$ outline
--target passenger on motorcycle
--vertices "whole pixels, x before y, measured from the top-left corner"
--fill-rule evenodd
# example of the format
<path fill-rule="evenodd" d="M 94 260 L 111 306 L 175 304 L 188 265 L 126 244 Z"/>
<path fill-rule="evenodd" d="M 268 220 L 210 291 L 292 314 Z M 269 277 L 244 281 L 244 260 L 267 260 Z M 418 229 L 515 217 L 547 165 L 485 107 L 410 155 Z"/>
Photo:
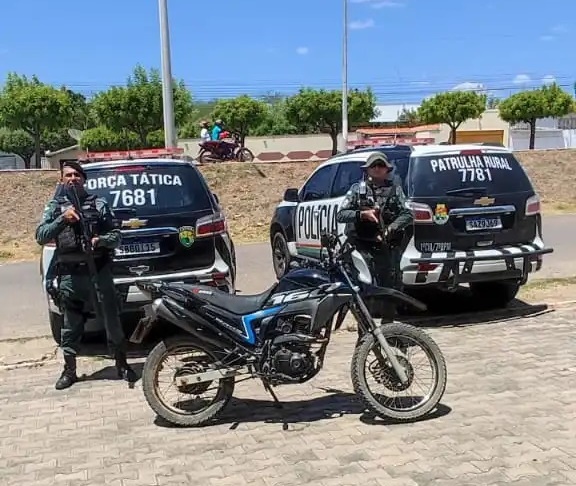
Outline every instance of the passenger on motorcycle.
<path fill-rule="evenodd" d="M 209 125 L 207 121 L 203 121 L 200 123 L 201 129 L 200 137 L 203 143 L 211 140 L 211 136 L 208 127 L 210 126 Z"/>

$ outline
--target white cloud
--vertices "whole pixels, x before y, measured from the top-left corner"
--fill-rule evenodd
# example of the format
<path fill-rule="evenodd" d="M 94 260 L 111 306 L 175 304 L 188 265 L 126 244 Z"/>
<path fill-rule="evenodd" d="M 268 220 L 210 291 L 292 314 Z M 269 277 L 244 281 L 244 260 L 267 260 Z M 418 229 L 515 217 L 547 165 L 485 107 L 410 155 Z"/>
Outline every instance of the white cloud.
<path fill-rule="evenodd" d="M 540 35 L 540 40 L 544 42 L 550 42 L 556 39 L 556 37 L 552 35 L 542 35 L 541 37 Z"/>
<path fill-rule="evenodd" d="M 307 55 L 309 52 L 309 48 L 307 47 L 298 47 L 296 50 L 297 54 L 302 55 Z"/>
<path fill-rule="evenodd" d="M 482 83 L 472 82 L 464 82 L 457 85 L 452 88 L 455 91 L 474 91 L 481 94 L 485 94 L 486 92 L 486 87 Z"/>
<path fill-rule="evenodd" d="M 369 4 L 373 8 L 377 9 L 384 8 L 393 8 L 404 7 L 405 5 L 402 1 L 388 0 L 350 0 L 351 3 L 364 4 Z"/>
<path fill-rule="evenodd" d="M 354 21 L 349 24 L 349 28 L 353 30 L 358 30 L 370 28 L 374 27 L 375 23 L 373 19 L 369 19 L 365 21 Z"/>
<path fill-rule="evenodd" d="M 513 83 L 516 84 L 526 84 L 530 82 L 531 82 L 531 78 L 527 75 L 525 74 L 519 74 L 513 79 Z"/>
<path fill-rule="evenodd" d="M 548 85 L 552 84 L 556 82 L 556 80 L 555 76 L 551 75 L 545 75 L 542 80 L 543 84 Z"/>
<path fill-rule="evenodd" d="M 375 9 L 388 8 L 397 8 L 406 6 L 403 3 L 389 0 L 380 0 L 382 1 L 377 1 L 373 2 L 371 6 Z"/>
<path fill-rule="evenodd" d="M 416 86 L 429 86 L 430 84 L 430 82 L 426 81 L 414 81 L 409 84 Z"/>
<path fill-rule="evenodd" d="M 557 25 L 551 28 L 552 32 L 559 34 L 567 33 L 568 31 L 567 27 L 563 25 Z"/>

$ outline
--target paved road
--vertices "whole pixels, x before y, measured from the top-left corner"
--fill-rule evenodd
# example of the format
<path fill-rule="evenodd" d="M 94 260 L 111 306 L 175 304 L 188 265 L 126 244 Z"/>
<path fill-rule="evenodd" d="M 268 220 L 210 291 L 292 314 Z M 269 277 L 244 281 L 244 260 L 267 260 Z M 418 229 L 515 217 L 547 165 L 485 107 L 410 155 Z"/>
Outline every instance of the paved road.
<path fill-rule="evenodd" d="M 283 415 L 271 405 L 270 399 L 257 382 L 239 384 L 229 408 L 218 424 L 202 429 L 180 429 L 167 427 L 157 420 L 143 398 L 140 382 L 131 390 L 122 382 L 110 380 L 110 362 L 81 358 L 81 371 L 89 375 L 88 379 L 61 393 L 52 388 L 60 366 L 54 362 L 38 368 L 0 371 L 0 483 L 6 485 L 140 486 L 198 484 L 220 486 L 249 484 L 255 486 L 289 485 L 438 486 L 490 485 L 547 486 L 576 484 L 576 434 L 574 382 L 576 345 L 574 326 L 576 311 L 565 310 L 519 321 L 430 330 L 446 356 L 449 379 L 446 393 L 436 417 L 413 424 L 392 425 L 370 419 L 352 395 L 349 373 L 349 359 L 356 334 L 338 332 L 328 353 L 325 369 L 309 384 L 276 389 L 278 396 L 286 403 Z M 283 431 L 283 418 L 289 426 Z"/>
<path fill-rule="evenodd" d="M 45 335 L 49 332 L 45 304 L 41 293 L 38 262 L 30 263 L 8 264 L 0 266 L 0 307 L 3 311 L 0 315 L 0 339 Z M 555 253 L 545 256 L 545 267 L 533 278 L 544 278 L 576 275 L 576 257 L 571 249 L 576 238 L 576 215 L 545 217 L 544 228 L 547 244 L 555 248 Z M 271 251 L 268 244 L 250 244 L 237 247 L 237 257 L 239 270 L 238 281 L 239 289 L 244 293 L 260 292 L 273 283 L 275 279 L 272 267 Z"/>

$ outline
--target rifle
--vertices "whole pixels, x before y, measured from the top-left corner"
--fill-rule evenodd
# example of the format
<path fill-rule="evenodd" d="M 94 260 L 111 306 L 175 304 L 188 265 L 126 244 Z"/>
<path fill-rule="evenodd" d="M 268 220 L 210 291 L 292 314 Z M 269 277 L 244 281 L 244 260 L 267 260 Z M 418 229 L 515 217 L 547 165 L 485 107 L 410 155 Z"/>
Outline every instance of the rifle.
<path fill-rule="evenodd" d="M 364 177 L 360 182 L 358 192 L 360 210 L 372 209 L 376 211 L 378 219 L 378 238 L 382 243 L 382 244 L 391 248 L 399 245 L 398 236 L 392 237 L 390 235 L 386 235 L 386 230 L 390 224 L 394 221 L 395 217 L 394 213 L 386 205 L 382 208 L 378 205 L 374 197 L 368 196 L 367 183 Z"/>
<path fill-rule="evenodd" d="M 80 241 L 82 249 L 87 257 L 87 264 L 91 281 L 90 291 L 95 314 L 98 321 L 103 323 L 103 312 L 102 308 L 103 300 L 102 295 L 98 281 L 98 274 L 91 240 L 93 236 L 92 229 L 86 219 L 82 209 L 78 194 L 77 189 L 73 184 L 66 185 L 66 193 L 75 210 L 78 215 L 79 219 L 78 223 L 80 228 Z"/>

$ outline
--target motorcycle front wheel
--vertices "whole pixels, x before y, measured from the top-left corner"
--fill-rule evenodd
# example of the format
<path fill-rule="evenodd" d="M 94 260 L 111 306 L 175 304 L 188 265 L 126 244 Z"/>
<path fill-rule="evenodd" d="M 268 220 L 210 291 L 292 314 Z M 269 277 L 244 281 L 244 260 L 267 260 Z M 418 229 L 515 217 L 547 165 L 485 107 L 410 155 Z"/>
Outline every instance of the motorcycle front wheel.
<path fill-rule="evenodd" d="M 236 159 L 241 162 L 252 162 L 254 159 L 254 155 L 248 148 L 244 147 L 238 151 L 236 155 Z"/>
<path fill-rule="evenodd" d="M 145 398 L 152 410 L 165 420 L 173 424 L 188 427 L 205 425 L 212 421 L 225 407 L 233 395 L 235 384 L 234 377 L 222 379 L 212 382 L 192 383 L 178 386 L 174 378 L 208 371 L 210 367 L 217 359 L 213 351 L 204 347 L 201 343 L 185 335 L 177 335 L 168 338 L 158 343 L 149 354 L 145 362 L 142 374 L 142 385 Z M 195 355 L 182 360 L 182 365 L 169 367 L 166 362 L 177 355 L 191 354 Z M 163 394 L 169 390 L 176 391 L 178 396 L 174 401 L 167 399 Z M 199 397 L 214 389 L 214 397 L 210 400 L 204 400 Z M 163 384 L 160 379 L 160 374 L 168 368 L 167 379 Z"/>
<path fill-rule="evenodd" d="M 367 333 L 356 346 L 352 360 L 351 375 L 354 390 L 368 410 L 381 417 L 401 421 L 412 421 L 424 416 L 433 410 L 440 401 L 446 388 L 447 372 L 445 360 L 441 351 L 435 341 L 425 332 L 411 325 L 397 322 L 382 325 L 383 334 L 400 364 L 404 369 L 408 378 L 407 383 L 402 383 L 376 338 L 372 333 Z M 409 353 L 414 348 L 421 348 L 431 367 L 430 386 L 425 390 L 420 384 L 419 377 L 416 376 L 415 359 L 411 359 Z M 414 385 L 416 392 L 410 392 Z M 375 383 L 371 385 L 371 378 Z M 369 357 L 372 352 L 374 357 Z"/>

